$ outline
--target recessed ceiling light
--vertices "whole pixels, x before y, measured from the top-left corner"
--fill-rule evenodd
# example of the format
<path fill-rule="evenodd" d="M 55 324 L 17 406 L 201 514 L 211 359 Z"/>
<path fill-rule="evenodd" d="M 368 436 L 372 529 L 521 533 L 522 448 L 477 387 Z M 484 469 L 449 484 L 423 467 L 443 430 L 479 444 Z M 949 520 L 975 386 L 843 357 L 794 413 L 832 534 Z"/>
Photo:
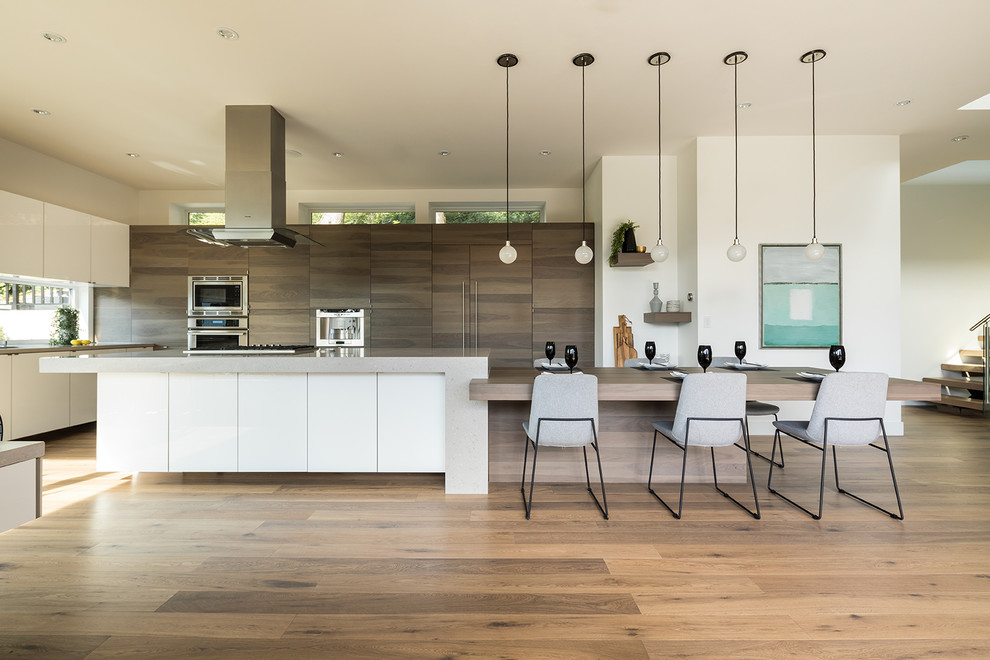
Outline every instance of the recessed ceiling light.
<path fill-rule="evenodd" d="M 542 150 L 539 152 L 541 156 L 547 156 L 551 155 L 551 151 L 549 150 Z"/>
<path fill-rule="evenodd" d="M 751 108 L 752 104 L 748 102 L 742 102 L 744 103 L 739 103 L 737 107 L 740 109 L 746 109 Z"/>
<path fill-rule="evenodd" d="M 904 107 L 912 103 L 912 99 L 904 99 L 895 103 L 896 108 L 897 107 Z"/>
<path fill-rule="evenodd" d="M 450 155 L 450 152 L 445 150 L 437 153 L 442 157 L 445 157 Z"/>
<path fill-rule="evenodd" d="M 960 142 L 968 139 L 970 137 L 967 135 L 959 135 L 952 138 L 951 137 L 951 141 L 956 142 Z"/>
<path fill-rule="evenodd" d="M 298 158 L 302 157 L 302 153 L 296 150 L 290 149 L 286 149 L 285 153 L 287 157 Z"/>
<path fill-rule="evenodd" d="M 45 39 L 53 43 L 60 44 L 64 43 L 68 40 L 65 37 L 57 33 L 45 31 L 40 34 Z"/>
<path fill-rule="evenodd" d="M 48 111 L 43 109 L 35 108 L 31 110 L 34 113 L 41 116 L 49 116 L 52 114 Z"/>
<path fill-rule="evenodd" d="M 131 158 L 140 158 L 140 154 L 139 154 L 132 152 L 127 152 L 126 155 Z"/>
<path fill-rule="evenodd" d="M 333 154 L 335 158 L 340 158 L 344 157 L 344 154 L 340 152 L 334 152 Z"/>
<path fill-rule="evenodd" d="M 224 27 L 219 27 L 216 31 L 217 35 L 224 39 L 229 40 L 235 40 L 239 38 L 239 34 L 234 30 L 230 28 Z"/>

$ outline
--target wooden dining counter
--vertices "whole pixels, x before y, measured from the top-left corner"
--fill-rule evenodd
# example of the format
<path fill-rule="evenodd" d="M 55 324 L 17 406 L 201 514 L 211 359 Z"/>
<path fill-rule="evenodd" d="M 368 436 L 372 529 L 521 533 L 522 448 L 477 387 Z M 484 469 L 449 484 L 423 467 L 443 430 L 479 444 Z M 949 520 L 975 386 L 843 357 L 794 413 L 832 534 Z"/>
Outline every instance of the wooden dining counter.
<path fill-rule="evenodd" d="M 646 371 L 628 368 L 587 367 L 581 370 L 599 377 L 600 443 L 606 482 L 646 482 L 653 436 L 652 421 L 672 418 L 682 382 L 665 371 Z M 470 380 L 469 399 L 488 402 L 489 482 L 506 482 L 520 480 L 524 442 L 521 423 L 528 419 L 533 382 L 540 372 L 532 368 L 492 368 L 488 378 Z M 774 367 L 761 370 L 743 370 L 747 377 L 747 399 L 776 402 L 793 401 L 814 401 L 820 384 L 797 376 L 798 371 L 826 374 L 827 370 L 808 367 Z M 546 448 L 540 450 L 540 463 L 535 477 L 538 482 L 584 482 L 585 477 L 580 452 Z M 888 401 L 939 401 L 941 388 L 934 384 L 891 377 L 888 387 Z M 744 453 L 730 448 L 719 450 L 719 481 L 744 481 Z M 689 457 L 688 481 L 710 481 L 710 459 L 700 451 Z M 654 480 L 676 482 L 680 476 L 680 461 L 658 460 Z M 769 437 L 756 437 L 753 448 L 762 453 L 770 450 Z M 754 470 L 766 469 L 767 464 L 756 459 Z M 699 367 L 678 369 L 686 373 L 700 372 Z M 714 368 L 709 371 L 724 372 L 737 370 Z M 671 447 L 658 448 L 658 456 Z"/>
<path fill-rule="evenodd" d="M 681 382 L 666 371 L 647 371 L 629 368 L 595 367 L 582 370 L 599 378 L 599 401 L 677 401 Z M 829 373 L 825 370 L 809 367 L 775 367 L 759 370 L 738 371 L 734 369 L 710 368 L 711 372 L 728 372 L 745 373 L 747 377 L 747 400 L 812 401 L 817 397 L 819 383 L 798 376 L 796 372 Z M 470 399 L 482 401 L 531 401 L 533 380 L 540 372 L 531 368 L 492 368 L 487 379 L 473 379 L 470 384 Z M 888 401 L 940 401 L 940 387 L 936 384 L 891 377 L 888 386 Z M 699 367 L 677 369 L 686 373 L 701 372 Z"/>

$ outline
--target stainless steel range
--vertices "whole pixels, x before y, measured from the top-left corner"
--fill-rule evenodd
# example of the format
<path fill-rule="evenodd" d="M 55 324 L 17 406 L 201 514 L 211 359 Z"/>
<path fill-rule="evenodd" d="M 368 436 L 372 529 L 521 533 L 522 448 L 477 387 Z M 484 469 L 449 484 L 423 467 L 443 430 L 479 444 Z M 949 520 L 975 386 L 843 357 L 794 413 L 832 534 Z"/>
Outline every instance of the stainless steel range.
<path fill-rule="evenodd" d="M 312 345 L 294 345 L 266 344 L 264 345 L 248 345 L 229 347 L 213 347 L 191 348 L 182 352 L 192 355 L 235 355 L 258 354 L 274 355 L 295 354 L 315 351 L 316 347 Z"/>

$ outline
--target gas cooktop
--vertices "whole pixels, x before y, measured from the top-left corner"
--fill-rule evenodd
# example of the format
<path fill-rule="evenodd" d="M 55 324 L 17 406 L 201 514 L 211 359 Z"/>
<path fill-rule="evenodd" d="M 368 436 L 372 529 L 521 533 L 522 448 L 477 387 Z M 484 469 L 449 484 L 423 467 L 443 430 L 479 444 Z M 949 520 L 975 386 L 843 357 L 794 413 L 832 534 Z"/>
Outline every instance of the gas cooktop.
<path fill-rule="evenodd" d="M 317 347 L 310 345 L 293 345 L 266 344 L 262 345 L 252 345 L 227 348 L 208 347 L 188 349 L 182 352 L 192 355 L 207 355 L 230 354 L 238 355 L 253 354 L 294 354 L 315 351 Z"/>

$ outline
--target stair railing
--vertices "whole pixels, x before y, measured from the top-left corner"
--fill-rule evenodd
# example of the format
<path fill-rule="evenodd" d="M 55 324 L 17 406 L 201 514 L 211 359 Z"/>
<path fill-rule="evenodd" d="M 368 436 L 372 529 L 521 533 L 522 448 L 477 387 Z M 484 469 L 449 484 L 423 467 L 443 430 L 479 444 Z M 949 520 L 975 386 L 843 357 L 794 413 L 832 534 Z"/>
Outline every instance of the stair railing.
<path fill-rule="evenodd" d="M 982 410 L 984 415 L 987 415 L 988 409 L 988 399 L 990 399 L 990 378 L 988 378 L 988 370 L 990 370 L 990 314 L 988 314 L 970 328 L 970 331 L 974 331 L 982 325 L 983 340 L 982 344 L 983 354 L 983 397 Z"/>

